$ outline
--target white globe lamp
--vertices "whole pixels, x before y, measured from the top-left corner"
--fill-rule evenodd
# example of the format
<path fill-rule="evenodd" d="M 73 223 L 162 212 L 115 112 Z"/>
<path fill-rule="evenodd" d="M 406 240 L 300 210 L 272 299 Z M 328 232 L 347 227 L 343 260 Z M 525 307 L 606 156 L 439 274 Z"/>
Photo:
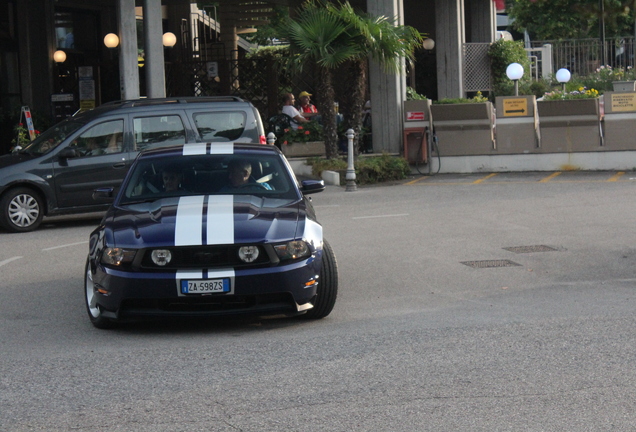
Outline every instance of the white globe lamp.
<path fill-rule="evenodd" d="M 566 83 L 571 79 L 571 74 L 569 70 L 564 68 L 560 68 L 556 73 L 556 78 L 558 82 L 562 84 L 562 90 L 564 94 L 565 92 Z"/>
<path fill-rule="evenodd" d="M 511 63 L 506 70 L 506 74 L 508 78 L 514 81 L 515 89 L 515 96 L 518 96 L 518 80 L 521 79 L 524 73 L 524 69 L 522 65 L 518 63 Z"/>
<path fill-rule="evenodd" d="M 176 44 L 177 40 L 176 36 L 171 32 L 167 32 L 163 34 L 163 45 L 166 47 L 172 47 Z"/>
<path fill-rule="evenodd" d="M 56 63 L 63 63 L 66 59 L 67 57 L 65 52 L 61 50 L 54 51 L 53 58 Z"/>
<path fill-rule="evenodd" d="M 433 49 L 435 46 L 435 42 L 433 39 L 429 38 L 428 38 L 423 41 L 423 48 L 429 51 Z"/>
<path fill-rule="evenodd" d="M 112 33 L 108 33 L 104 38 L 104 43 L 106 47 L 112 49 L 112 48 L 116 48 L 119 44 L 119 38 L 116 34 Z"/>

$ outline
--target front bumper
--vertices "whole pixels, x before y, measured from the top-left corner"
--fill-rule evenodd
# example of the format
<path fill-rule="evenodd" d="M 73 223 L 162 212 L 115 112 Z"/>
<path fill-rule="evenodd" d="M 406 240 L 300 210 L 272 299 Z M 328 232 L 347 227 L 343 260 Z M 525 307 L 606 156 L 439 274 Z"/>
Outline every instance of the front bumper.
<path fill-rule="evenodd" d="M 239 270 L 227 269 L 232 275 L 232 288 L 230 293 L 209 294 L 181 294 L 180 281 L 183 274 L 171 272 L 124 271 L 100 265 L 93 266 L 93 279 L 97 304 L 101 306 L 103 316 L 117 320 L 139 317 L 202 317 L 232 315 L 266 315 L 283 314 L 290 315 L 299 314 L 313 307 L 312 302 L 315 296 L 320 272 L 320 259 L 314 255 L 306 260 L 278 266 Z"/>

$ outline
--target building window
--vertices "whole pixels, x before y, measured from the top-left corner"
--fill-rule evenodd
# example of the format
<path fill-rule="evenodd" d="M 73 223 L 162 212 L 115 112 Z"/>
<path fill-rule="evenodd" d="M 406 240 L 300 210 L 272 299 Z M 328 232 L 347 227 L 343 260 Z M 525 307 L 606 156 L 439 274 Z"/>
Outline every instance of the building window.
<path fill-rule="evenodd" d="M 59 49 L 74 49 L 75 47 L 74 40 L 73 17 L 72 13 L 66 12 L 55 12 L 55 24 L 56 46 Z"/>

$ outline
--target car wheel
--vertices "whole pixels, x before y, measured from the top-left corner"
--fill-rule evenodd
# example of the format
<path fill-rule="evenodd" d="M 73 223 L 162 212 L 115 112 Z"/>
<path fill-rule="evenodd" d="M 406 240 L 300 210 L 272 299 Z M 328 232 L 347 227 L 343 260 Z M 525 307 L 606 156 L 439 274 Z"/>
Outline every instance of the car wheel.
<path fill-rule="evenodd" d="M 40 225 L 43 217 L 43 202 L 39 194 L 28 188 L 16 188 L 4 195 L 0 201 L 0 223 L 11 232 L 26 232 L 34 230 Z"/>
<path fill-rule="evenodd" d="M 323 251 L 322 264 L 320 272 L 320 277 L 315 300 L 314 307 L 301 317 L 307 319 L 320 319 L 329 315 L 334 307 L 336 301 L 338 289 L 338 272 L 336 258 L 332 248 L 326 240 L 323 243 Z"/>
<path fill-rule="evenodd" d="M 87 260 L 85 271 L 85 298 L 88 315 L 91 322 L 96 328 L 105 329 L 111 328 L 115 325 L 111 320 L 102 316 L 101 307 L 96 304 L 96 298 L 92 274 L 89 261 Z"/>

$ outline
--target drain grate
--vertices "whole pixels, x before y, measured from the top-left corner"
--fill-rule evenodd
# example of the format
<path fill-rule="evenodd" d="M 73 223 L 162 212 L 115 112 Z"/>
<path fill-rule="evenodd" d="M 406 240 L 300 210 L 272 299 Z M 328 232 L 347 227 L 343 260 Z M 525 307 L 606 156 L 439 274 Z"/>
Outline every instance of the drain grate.
<path fill-rule="evenodd" d="M 528 246 L 508 247 L 502 249 L 515 253 L 527 253 L 540 252 L 557 251 L 557 249 L 548 246 L 542 245 L 536 245 L 532 246 Z"/>
<path fill-rule="evenodd" d="M 509 260 L 482 260 L 480 261 L 470 261 L 462 262 L 460 263 L 473 268 L 488 268 L 507 267 L 520 266 L 522 265 Z"/>

